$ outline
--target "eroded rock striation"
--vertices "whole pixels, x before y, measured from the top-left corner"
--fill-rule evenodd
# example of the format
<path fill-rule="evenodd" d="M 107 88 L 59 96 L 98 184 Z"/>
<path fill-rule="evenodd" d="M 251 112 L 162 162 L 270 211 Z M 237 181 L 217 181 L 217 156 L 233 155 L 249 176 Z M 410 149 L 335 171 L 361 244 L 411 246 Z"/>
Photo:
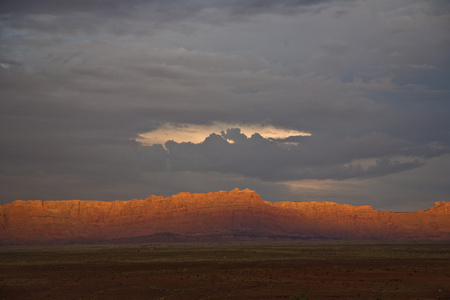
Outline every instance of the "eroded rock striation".
<path fill-rule="evenodd" d="M 420 211 L 413 213 L 400 213 L 376 211 L 369 206 L 355 206 L 325 202 L 284 202 L 272 203 L 265 201 L 254 191 L 236 189 L 230 192 L 224 191 L 202 194 L 181 193 L 170 197 L 152 196 L 144 200 L 116 201 L 109 202 L 99 201 L 66 200 L 62 201 L 19 200 L 0 206 L 0 244 L 33 244 L 115 242 L 230 241 L 257 240 L 303 239 L 365 239 L 388 240 L 437 240 L 450 241 L 450 203 L 441 201 L 426 211 Z"/>

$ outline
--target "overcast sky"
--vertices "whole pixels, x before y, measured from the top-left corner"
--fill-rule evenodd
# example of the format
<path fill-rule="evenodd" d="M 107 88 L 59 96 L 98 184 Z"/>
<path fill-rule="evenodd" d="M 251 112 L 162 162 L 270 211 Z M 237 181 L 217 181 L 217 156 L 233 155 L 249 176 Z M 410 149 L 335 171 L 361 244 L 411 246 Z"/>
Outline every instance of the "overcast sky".
<path fill-rule="evenodd" d="M 94 199 L 99 200 L 144 199 L 151 195 L 169 196 L 181 192 L 204 192 L 248 188 L 256 191 L 266 201 L 328 201 L 358 205 L 370 205 L 376 209 L 394 211 L 414 211 L 430 207 L 437 201 L 450 201 L 450 1 L 380 0 L 288 0 L 284 1 L 262 0 L 128 0 L 42 0 L 38 1 L 4 0 L 0 4 L 0 204 L 19 199 Z"/>

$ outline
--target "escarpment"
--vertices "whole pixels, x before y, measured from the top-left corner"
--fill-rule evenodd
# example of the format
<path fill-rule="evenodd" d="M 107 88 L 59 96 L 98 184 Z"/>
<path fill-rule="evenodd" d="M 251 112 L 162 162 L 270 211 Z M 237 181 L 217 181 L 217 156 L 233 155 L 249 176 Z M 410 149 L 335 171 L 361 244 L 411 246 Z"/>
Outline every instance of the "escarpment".
<path fill-rule="evenodd" d="M 230 192 L 224 191 L 201 194 L 181 193 L 170 197 L 152 196 L 144 200 L 114 201 L 110 202 L 100 201 L 65 200 L 61 201 L 19 200 L 0 206 L 0 244 L 31 244 L 116 242 L 192 241 L 225 241 L 299 239 L 363 239 L 386 240 L 450 240 L 450 203 L 441 201 L 426 211 L 420 211 L 413 213 L 398 213 L 377 211 L 368 206 L 354 206 L 329 202 L 282 202 L 272 203 L 265 201 L 254 191 L 236 189 Z"/>

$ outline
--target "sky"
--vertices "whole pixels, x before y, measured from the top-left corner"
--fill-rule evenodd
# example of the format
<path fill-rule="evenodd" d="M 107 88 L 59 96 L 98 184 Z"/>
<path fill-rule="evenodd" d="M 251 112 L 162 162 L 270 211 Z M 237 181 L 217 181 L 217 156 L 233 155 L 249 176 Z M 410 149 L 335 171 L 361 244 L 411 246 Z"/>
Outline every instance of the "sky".
<path fill-rule="evenodd" d="M 104 200 L 144 199 L 152 195 L 170 196 L 180 192 L 203 193 L 238 188 L 255 190 L 265 201 L 327 201 L 357 205 L 371 205 L 374 209 L 392 211 L 415 211 L 428 208 L 438 201 L 450 201 L 450 1 L 441 0 L 420 1 L 412 0 L 239 0 L 145 0 L 79 0 L 42 0 L 38 1 L 2 0 L 0 6 L 0 204 L 29 199 L 53 200 L 64 199 Z"/>

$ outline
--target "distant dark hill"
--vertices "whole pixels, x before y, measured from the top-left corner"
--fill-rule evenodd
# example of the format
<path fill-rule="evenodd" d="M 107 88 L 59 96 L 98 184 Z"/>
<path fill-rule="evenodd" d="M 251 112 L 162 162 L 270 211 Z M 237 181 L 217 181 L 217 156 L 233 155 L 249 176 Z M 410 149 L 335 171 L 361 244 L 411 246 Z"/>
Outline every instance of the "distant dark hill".
<path fill-rule="evenodd" d="M 44 244 L 80 242 L 84 243 L 105 242 L 117 243 L 128 242 L 146 243 L 153 242 L 221 242 L 265 240 L 348 239 L 398 240 L 435 240 L 450 241 L 450 203 L 441 201 L 428 210 L 411 213 L 399 213 L 375 211 L 369 206 L 358 207 L 327 202 L 285 202 L 271 203 L 262 200 L 256 192 L 248 190 L 242 191 L 236 189 L 230 192 L 223 191 L 205 194 L 181 193 L 168 198 L 152 196 L 145 200 L 115 201 L 111 202 L 95 201 L 67 200 L 61 201 L 19 200 L 0 206 L 0 243 L 4 245 L 13 244 Z"/>

